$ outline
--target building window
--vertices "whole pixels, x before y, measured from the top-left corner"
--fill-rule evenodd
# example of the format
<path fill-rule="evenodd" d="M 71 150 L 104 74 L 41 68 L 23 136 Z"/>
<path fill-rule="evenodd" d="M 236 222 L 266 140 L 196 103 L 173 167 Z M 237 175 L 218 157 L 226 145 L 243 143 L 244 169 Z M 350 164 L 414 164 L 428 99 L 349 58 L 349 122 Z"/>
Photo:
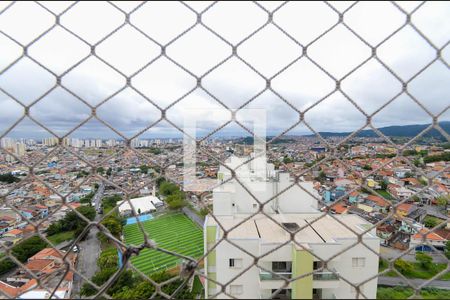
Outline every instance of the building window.
<path fill-rule="evenodd" d="M 230 260 L 229 258 L 229 267 L 232 268 L 241 268 L 242 266 L 242 259 L 231 258 Z"/>
<path fill-rule="evenodd" d="M 321 261 L 314 261 L 313 264 L 313 270 L 316 270 L 322 267 L 323 266 L 323 262 Z"/>
<path fill-rule="evenodd" d="M 365 258 L 363 257 L 356 257 L 352 258 L 352 267 L 356 268 L 357 267 L 365 267 Z"/>
<path fill-rule="evenodd" d="M 293 263 L 284 261 L 280 261 L 278 262 L 272 262 L 272 271 L 275 272 L 291 272 L 292 270 L 292 264 Z"/>
<path fill-rule="evenodd" d="M 243 285 L 230 285 L 230 294 L 233 295 L 241 295 L 243 292 Z"/>
<path fill-rule="evenodd" d="M 274 293 L 278 291 L 278 289 L 273 289 L 271 290 L 272 296 L 271 300 L 272 299 L 291 299 L 291 289 L 284 289 L 280 290 L 278 294 L 274 296 L 273 295 Z"/>

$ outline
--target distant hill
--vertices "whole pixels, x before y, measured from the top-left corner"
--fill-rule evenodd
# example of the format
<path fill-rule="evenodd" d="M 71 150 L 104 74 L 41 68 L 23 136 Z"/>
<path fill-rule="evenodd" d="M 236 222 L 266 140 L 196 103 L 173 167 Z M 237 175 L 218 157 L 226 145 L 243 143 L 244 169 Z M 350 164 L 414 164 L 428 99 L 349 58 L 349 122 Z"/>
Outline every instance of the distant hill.
<path fill-rule="evenodd" d="M 393 126 L 383 127 L 377 129 L 385 135 L 391 137 L 413 137 L 417 135 L 429 126 L 431 124 L 423 124 L 419 125 L 413 125 Z M 348 136 L 352 132 L 318 132 L 324 137 L 329 137 Z M 373 130 L 369 129 L 368 130 L 364 130 L 358 133 L 357 137 L 376 137 L 378 136 Z M 424 135 L 424 137 L 431 137 L 440 138 L 440 139 L 444 138 L 440 132 L 433 128 Z M 450 134 L 450 121 L 439 122 L 440 127 L 446 132 Z M 313 135 L 307 135 L 310 136 L 315 136 Z"/>

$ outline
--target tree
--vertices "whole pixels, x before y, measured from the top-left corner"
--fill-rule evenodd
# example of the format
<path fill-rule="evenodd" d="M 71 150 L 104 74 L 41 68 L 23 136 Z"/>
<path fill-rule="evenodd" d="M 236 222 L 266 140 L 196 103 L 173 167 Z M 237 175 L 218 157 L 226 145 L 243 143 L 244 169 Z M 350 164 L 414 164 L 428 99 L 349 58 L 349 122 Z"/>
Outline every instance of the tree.
<path fill-rule="evenodd" d="M 207 208 L 201 208 L 200 213 L 200 215 L 204 217 L 204 216 L 208 215 L 209 212 Z"/>
<path fill-rule="evenodd" d="M 436 199 L 437 205 L 444 207 L 446 210 L 447 204 L 448 206 L 449 197 L 447 196 L 442 195 L 442 196 L 437 197 Z"/>
<path fill-rule="evenodd" d="M 17 182 L 21 181 L 20 180 L 17 176 L 16 178 L 12 173 L 7 173 L 5 174 L 0 174 L 0 182 L 4 182 L 9 184 Z"/>
<path fill-rule="evenodd" d="M 47 229 L 47 235 L 50 236 L 59 233 L 63 231 L 61 222 L 53 222 L 55 223 L 51 223 Z"/>
<path fill-rule="evenodd" d="M 416 256 L 416 259 L 419 263 L 422 268 L 426 270 L 430 270 L 433 269 L 433 265 L 432 261 L 433 261 L 432 257 L 426 254 L 421 252 L 417 252 L 415 258 Z"/>
<path fill-rule="evenodd" d="M 160 154 L 162 153 L 161 149 L 153 147 L 152 146 L 149 150 L 148 148 L 148 152 L 153 154 L 156 155 Z"/>
<path fill-rule="evenodd" d="M 403 156 L 414 156 L 418 154 L 416 151 L 417 150 L 404 150 L 403 152 Z"/>
<path fill-rule="evenodd" d="M 149 167 L 145 165 L 142 165 L 139 167 L 141 171 L 141 173 L 147 174 L 149 169 Z"/>
<path fill-rule="evenodd" d="M 319 174 L 318 178 L 320 179 L 318 180 L 322 180 L 326 179 L 326 175 L 324 171 L 320 171 Z"/>
<path fill-rule="evenodd" d="M 118 267 L 118 255 L 116 251 L 102 251 L 97 261 L 97 264 L 100 269 L 103 269 L 114 268 Z"/>
<path fill-rule="evenodd" d="M 414 177 L 413 173 L 409 172 L 406 172 L 405 174 L 405 178 L 410 178 Z"/>
<path fill-rule="evenodd" d="M 184 207 L 186 204 L 184 200 L 184 194 L 180 192 L 172 195 L 167 196 L 166 201 L 170 209 L 176 210 L 177 209 Z"/>
<path fill-rule="evenodd" d="M 105 171 L 103 167 L 98 167 L 96 171 L 98 171 L 96 172 L 103 175 Z"/>
<path fill-rule="evenodd" d="M 108 294 L 113 295 L 122 290 L 126 288 L 133 288 L 135 284 L 136 278 L 134 278 L 133 273 L 131 270 L 126 270 L 122 272 L 122 273 L 118 278 L 114 284 L 108 289 Z"/>
<path fill-rule="evenodd" d="M 8 272 L 14 268 L 16 267 L 16 265 L 11 259 L 7 258 L 0 260 L 0 275 L 1 275 Z"/>
<path fill-rule="evenodd" d="M 446 257 L 450 259 L 450 240 L 446 242 L 446 246 L 445 247 L 444 252 L 446 256 Z"/>
<path fill-rule="evenodd" d="M 53 223 L 48 227 L 47 232 L 48 236 L 63 232 L 75 230 L 75 236 L 79 236 L 87 225 L 88 224 L 77 215 L 74 211 L 69 211 L 63 219 Z M 90 220 L 94 220 L 96 213 L 95 208 L 91 206 L 81 206 L 75 210 L 77 211 Z"/>
<path fill-rule="evenodd" d="M 102 199 L 102 204 L 105 211 L 108 211 L 114 208 L 118 202 L 122 200 L 122 197 L 119 195 L 114 195 L 112 196 L 106 197 Z"/>
<path fill-rule="evenodd" d="M 425 226 L 425 227 L 432 228 L 433 228 L 439 224 L 439 222 L 436 218 L 427 216 L 427 218 L 426 216 L 423 222 Z"/>
<path fill-rule="evenodd" d="M 88 194 L 80 199 L 80 203 L 90 203 L 95 194 L 96 193 L 92 192 Z"/>
<path fill-rule="evenodd" d="M 22 262 L 26 262 L 28 258 L 34 255 L 35 254 L 48 246 L 47 243 L 38 236 L 32 236 L 13 247 L 12 252 L 12 253 L 18 260 Z"/>
<path fill-rule="evenodd" d="M 142 281 L 132 288 L 127 287 L 122 289 L 121 290 L 121 291 L 114 294 L 113 297 L 115 299 L 148 299 L 152 296 L 155 291 L 155 289 L 153 285 L 149 282 L 145 281 Z"/>
<path fill-rule="evenodd" d="M 117 216 L 111 215 L 101 222 L 110 232 L 113 236 L 118 237 L 119 237 L 122 231 L 122 226 L 121 222 L 118 218 Z"/>
<path fill-rule="evenodd" d="M 139 215 L 141 214 L 141 210 L 142 209 L 138 208 L 138 211 L 137 211 Z"/>
<path fill-rule="evenodd" d="M 429 163 L 441 161 L 450 161 L 450 152 L 444 152 L 444 153 L 437 155 L 427 156 L 423 158 L 424 163 Z"/>
<path fill-rule="evenodd" d="M 394 266 L 398 271 L 404 275 L 408 275 L 409 274 L 413 271 L 414 267 L 412 263 L 406 261 L 401 259 L 399 259 L 395 261 Z"/>
<path fill-rule="evenodd" d="M 293 162 L 292 158 L 288 157 L 289 156 L 284 156 L 283 161 L 284 164 L 292 163 Z"/>
<path fill-rule="evenodd" d="M 76 209 L 79 213 L 80 213 L 85 217 L 92 221 L 93 221 L 96 215 L 96 212 L 94 207 L 90 206 L 81 206 Z"/>
<path fill-rule="evenodd" d="M 106 172 L 107 177 L 108 176 L 111 176 L 112 172 L 112 168 L 110 167 L 109 167 Z"/>
<path fill-rule="evenodd" d="M 160 184 L 159 189 L 160 193 L 166 196 L 174 194 L 177 191 L 179 191 L 179 188 L 174 184 L 170 182 L 166 181 L 165 181 Z"/>
<path fill-rule="evenodd" d="M 121 291 L 113 294 L 113 299 L 146 299 L 150 297 L 155 291 L 155 287 L 149 282 L 141 279 L 134 278 L 134 285 L 130 287 L 128 286 L 125 288 L 121 289 Z M 178 279 L 162 286 L 162 291 L 167 294 L 171 295 L 182 283 L 182 279 Z M 151 275 L 151 278 L 155 281 L 159 283 L 167 281 L 174 276 L 166 272 L 162 272 Z M 193 294 L 188 287 L 184 287 L 176 296 L 177 299 L 195 299 L 196 295 Z M 112 292 L 109 289 L 108 292 Z"/>
<path fill-rule="evenodd" d="M 367 170 L 372 170 L 372 167 L 369 165 L 367 164 L 363 166 L 362 169 Z"/>

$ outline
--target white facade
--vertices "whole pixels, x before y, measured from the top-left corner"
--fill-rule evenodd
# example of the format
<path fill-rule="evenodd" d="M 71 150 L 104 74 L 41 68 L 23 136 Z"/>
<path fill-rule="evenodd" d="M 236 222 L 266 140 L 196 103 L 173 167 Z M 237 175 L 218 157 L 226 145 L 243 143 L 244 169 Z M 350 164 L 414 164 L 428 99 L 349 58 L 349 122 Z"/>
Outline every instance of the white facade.
<path fill-rule="evenodd" d="M 348 247 L 355 244 L 357 240 L 356 235 L 331 217 L 327 216 L 317 220 L 322 214 L 317 212 L 307 214 L 275 214 L 271 217 L 280 223 L 296 223 L 302 230 L 296 234 L 295 243 L 290 240 L 290 236 L 286 230 L 277 225 L 266 216 L 259 214 L 240 225 L 229 233 L 226 241 L 222 241 L 213 251 L 215 258 L 213 262 L 210 254 L 206 260 L 205 267 L 208 276 L 221 283 L 227 283 L 249 266 L 253 266 L 232 282 L 233 288 L 228 285 L 227 292 L 231 293 L 233 289 L 239 293 L 232 295 L 238 298 L 270 299 L 273 291 L 283 287 L 284 281 L 267 271 L 272 271 L 288 278 L 295 278 L 315 271 L 314 275 L 310 276 L 311 280 L 300 284 L 302 288 L 308 288 L 311 299 L 314 294 L 321 299 L 356 299 L 356 290 L 350 285 L 340 278 L 336 274 L 345 278 L 356 285 L 378 274 L 378 255 L 380 243 L 374 229 L 363 236 L 364 243 L 371 248 L 374 252 L 359 244 L 349 249 Z M 208 217 L 205 223 L 205 249 L 210 249 L 222 236 L 223 232 L 212 217 Z M 335 216 L 357 233 L 363 232 L 367 223 L 356 215 Z M 237 215 L 232 217 L 226 216 L 216 217 L 222 226 L 228 229 L 243 221 L 249 215 Z M 377 279 L 373 279 L 362 286 L 361 290 L 368 299 L 376 298 Z M 205 287 L 207 299 L 217 294 L 217 298 L 230 298 L 226 295 L 219 293 L 221 288 L 208 280 Z M 295 282 L 288 285 L 287 289 L 292 298 L 308 298 L 308 296 L 292 289 Z M 295 262 L 294 253 L 300 251 L 305 253 L 308 257 Z M 283 271 L 273 269 L 274 263 L 291 265 Z M 217 233 L 214 241 L 208 240 L 207 234 L 212 228 Z M 322 261 L 329 260 L 327 269 L 320 270 Z M 254 258 L 249 253 L 259 258 L 258 266 L 254 266 Z M 247 253 L 239 249 L 227 241 L 229 241 L 245 249 Z M 305 270 L 295 272 L 296 264 Z M 234 267 L 230 266 L 232 258 Z"/>
<path fill-rule="evenodd" d="M 157 207 L 163 204 L 161 200 L 154 196 L 146 196 L 144 197 L 137 198 L 131 199 L 129 200 L 133 206 L 133 207 L 137 213 L 141 212 L 141 214 L 153 211 L 155 211 Z M 123 203 L 121 203 L 118 209 L 119 209 L 119 213 L 122 215 L 129 215 L 133 214 L 132 211 L 131 207 L 128 201 L 119 201 Z"/>
<path fill-rule="evenodd" d="M 264 211 L 271 213 L 287 213 L 310 212 L 318 211 L 318 200 L 313 196 L 320 198 L 317 192 L 313 187 L 313 182 L 300 182 L 297 186 L 288 173 L 282 173 L 274 170 L 274 164 L 268 164 L 259 167 L 250 163 L 243 165 L 248 159 L 232 157 L 227 166 L 235 170 L 237 166 L 236 176 L 245 188 L 234 179 L 227 181 L 231 176 L 231 172 L 226 167 L 221 166 L 218 172 L 218 180 L 221 185 L 213 190 L 213 199 L 214 215 L 230 215 L 246 213 L 255 213 L 259 208 L 259 203 L 247 192 L 247 188 L 261 203 L 270 202 L 264 206 Z"/>
<path fill-rule="evenodd" d="M 278 296 L 284 298 L 323 299 L 342 298 L 353 299 L 357 297 L 357 291 L 340 276 L 356 285 L 378 274 L 378 266 L 380 241 L 373 229 L 363 235 L 365 246 L 357 243 L 357 235 L 373 225 L 356 215 L 325 216 L 317 210 L 317 200 L 311 195 L 317 195 L 311 182 L 300 182 L 305 191 L 295 185 L 274 199 L 275 194 L 285 190 L 293 183 L 288 174 L 275 171 L 272 164 L 268 164 L 265 169 L 266 177 L 251 166 L 245 166 L 237 175 L 240 181 L 261 200 L 270 202 L 263 209 L 270 217 L 258 212 L 258 204 L 235 179 L 231 180 L 213 191 L 213 210 L 215 218 L 208 216 L 204 226 L 205 243 L 204 247 L 209 253 L 205 260 L 205 273 L 215 281 L 206 279 L 205 298 L 231 298 L 221 292 L 221 286 L 216 283 L 227 283 L 226 292 L 237 298 L 270 299 L 273 293 L 286 284 L 275 273 L 288 279 L 298 278 L 282 290 Z M 362 285 L 360 290 L 363 294 L 359 298 L 376 298 L 377 277 Z M 218 180 L 224 182 L 230 178 L 230 172 L 223 167 L 218 172 Z M 235 168 L 247 160 L 233 158 L 229 166 Z M 233 228 L 227 235 L 226 240 L 220 242 L 224 233 L 223 228 L 227 230 Z M 289 230 L 297 232 L 293 241 Z M 323 261 L 327 261 L 327 269 L 323 268 Z M 260 258 L 255 266 L 255 257 Z"/>

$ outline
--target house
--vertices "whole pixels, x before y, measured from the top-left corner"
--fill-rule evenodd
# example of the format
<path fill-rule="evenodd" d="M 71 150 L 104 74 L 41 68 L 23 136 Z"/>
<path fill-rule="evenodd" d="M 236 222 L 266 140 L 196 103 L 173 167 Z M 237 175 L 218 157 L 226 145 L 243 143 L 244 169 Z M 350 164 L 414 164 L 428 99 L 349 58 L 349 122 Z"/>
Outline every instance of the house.
<path fill-rule="evenodd" d="M 411 237 L 410 243 L 410 247 L 415 249 L 415 251 L 424 251 L 429 252 L 433 251 L 431 247 L 427 245 L 427 243 L 433 246 L 437 249 L 442 249 L 444 248 L 447 241 L 447 239 L 434 232 L 430 232 L 426 229 L 422 229 L 417 233 L 412 236 Z M 424 243 L 423 237 L 425 237 L 425 241 Z"/>
<path fill-rule="evenodd" d="M 23 237 L 23 230 L 19 229 L 14 229 L 12 230 L 7 231 L 9 232 L 4 233 L 3 237 L 4 236 L 7 237 L 11 237 L 15 238 L 20 239 Z"/>
<path fill-rule="evenodd" d="M 44 259 L 44 260 L 48 259 L 56 261 L 59 263 L 62 263 L 62 257 L 63 257 L 56 249 L 52 248 L 45 248 L 40 251 L 28 259 L 28 261 L 36 260 L 40 260 Z"/>
<path fill-rule="evenodd" d="M 349 196 L 349 202 L 352 203 L 356 203 L 358 200 L 359 194 L 360 196 L 359 192 L 355 191 L 354 191 L 350 193 Z"/>
<path fill-rule="evenodd" d="M 400 181 L 404 183 L 405 186 L 407 186 L 420 187 L 421 185 L 419 181 L 415 178 L 404 178 L 400 180 Z"/>
<path fill-rule="evenodd" d="M 26 218 L 32 220 L 37 218 L 38 214 L 35 210 L 30 209 L 26 208 L 22 208 L 21 210 L 20 208 L 20 213 Z"/>
<path fill-rule="evenodd" d="M 362 203 L 357 203 L 357 208 L 361 209 L 367 212 L 367 213 L 378 212 L 386 213 L 391 205 L 388 201 L 381 197 L 373 195 L 368 195 L 364 200 Z"/>
<path fill-rule="evenodd" d="M 43 273 L 52 273 L 55 266 L 55 261 L 51 259 L 35 259 L 27 262 L 25 265 L 26 268 L 34 273 L 39 274 L 39 275 Z"/>
<path fill-rule="evenodd" d="M 11 298 L 16 298 L 20 295 L 29 290 L 37 286 L 37 282 L 36 279 L 32 279 L 22 284 L 17 284 L 15 285 L 9 284 L 3 281 L 0 281 L 0 289 L 2 293 L 7 295 Z"/>
<path fill-rule="evenodd" d="M 366 181 L 367 186 L 373 189 L 380 189 L 381 187 L 379 183 L 380 182 L 378 182 L 371 178 L 368 178 Z"/>
<path fill-rule="evenodd" d="M 47 206 L 41 205 L 35 205 L 34 208 L 39 212 L 40 216 L 40 218 L 46 218 L 48 216 L 49 210 Z"/>
<path fill-rule="evenodd" d="M 47 290 L 39 289 L 33 289 L 22 294 L 17 298 L 20 299 L 49 299 L 50 295 L 50 294 Z M 52 297 L 52 299 L 69 299 L 70 297 L 70 290 L 66 288 L 58 288 Z"/>
<path fill-rule="evenodd" d="M 347 213 L 348 209 L 348 206 L 344 204 L 341 203 L 337 203 L 330 207 L 331 212 L 335 214 L 343 214 Z"/>
<path fill-rule="evenodd" d="M 413 191 L 408 189 L 408 188 L 395 184 L 389 184 L 387 187 L 389 193 L 397 199 L 404 200 L 402 199 L 410 198 L 414 193 Z"/>
<path fill-rule="evenodd" d="M 403 203 L 398 205 L 397 205 L 395 209 L 396 213 L 397 216 L 401 217 L 405 217 L 409 216 L 412 212 L 416 211 L 418 208 L 416 205 L 407 203 Z"/>
<path fill-rule="evenodd" d="M 386 245 L 386 247 L 389 243 L 389 241 L 392 237 L 396 230 L 394 226 L 390 224 L 383 223 L 376 228 L 376 233 L 377 235 L 380 239 L 382 245 Z"/>

